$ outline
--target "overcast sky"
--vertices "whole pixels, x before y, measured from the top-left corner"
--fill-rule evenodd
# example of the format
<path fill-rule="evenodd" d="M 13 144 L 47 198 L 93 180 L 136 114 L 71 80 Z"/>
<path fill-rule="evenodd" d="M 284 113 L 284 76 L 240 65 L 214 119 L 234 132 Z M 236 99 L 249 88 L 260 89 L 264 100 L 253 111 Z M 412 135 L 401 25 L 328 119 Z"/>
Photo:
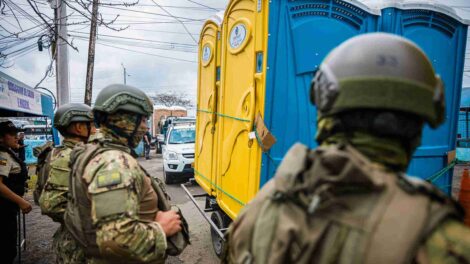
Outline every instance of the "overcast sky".
<path fill-rule="evenodd" d="M 187 0 L 154 0 L 172 14 L 186 20 L 190 19 L 194 21 L 184 23 L 194 38 L 188 35 L 182 25 L 174 19 L 170 17 L 151 0 L 140 0 L 138 6 L 128 7 L 126 11 L 119 7 L 100 7 L 100 12 L 108 20 L 119 14 L 115 27 L 121 27 L 129 25 L 128 29 L 118 33 L 101 26 L 98 31 L 99 35 L 96 50 L 93 97 L 103 88 L 110 83 L 123 83 L 123 70 L 121 63 L 126 67 L 128 75 L 126 83 L 141 88 L 147 92 L 176 91 L 186 92 L 194 102 L 196 96 L 197 64 L 197 44 L 193 39 L 198 40 L 201 27 L 205 20 L 226 6 L 227 0 L 197 0 L 196 2 L 205 6 L 199 5 Z M 78 52 L 69 47 L 71 100 L 75 102 L 83 102 L 86 72 L 89 25 L 75 25 L 69 27 L 69 38 L 78 49 Z M 10 62 L 13 66 L 1 70 L 10 75 L 31 86 L 35 86 L 42 78 L 51 60 L 50 53 L 46 50 L 39 52 L 37 48 Z M 441 2 L 458 7 L 460 13 L 470 19 L 470 0 L 442 0 Z M 12 32 L 20 32 L 17 23 L 13 16 L 0 15 L 0 25 Z M 46 0 L 36 0 L 41 11 L 52 18 L 52 11 Z M 51 76 L 45 79 L 41 86 L 48 88 L 55 92 L 55 77 Z M 6 0 L 16 4 L 30 13 L 34 14 L 26 0 Z M 23 29 L 36 25 L 23 16 L 17 16 Z M 468 71 L 464 77 L 464 86 L 470 87 L 470 60 L 466 59 Z M 69 22 L 83 21 L 76 12 L 69 18 Z M 36 42 L 36 37 L 21 45 L 29 45 Z M 115 48 L 117 47 L 147 53 L 142 54 Z M 117 3 L 121 0 L 101 0 L 105 2 Z M 467 44 L 467 57 L 470 57 L 470 48 Z M 0 28 L 0 33 L 6 34 L 4 30 Z M 108 36 L 121 36 L 121 39 Z M 68 15 L 74 11 L 69 8 Z M 170 57 L 163 58 L 158 56 Z"/>
<path fill-rule="evenodd" d="M 158 0 L 158 3 L 174 16 L 195 20 L 185 24 L 192 37 L 188 35 L 182 25 L 177 21 L 170 17 L 150 0 L 140 0 L 138 5 L 126 8 L 122 7 L 100 7 L 100 12 L 107 21 L 120 14 L 113 27 L 123 27 L 129 25 L 128 29 L 118 32 L 113 31 L 103 26 L 99 27 L 95 61 L 93 92 L 94 98 L 102 88 L 109 84 L 116 83 L 123 83 L 123 68 L 121 64 L 125 66 L 128 74 L 126 83 L 140 88 L 148 92 L 173 91 L 180 91 L 187 94 L 194 100 L 196 96 L 197 76 L 197 44 L 193 39 L 198 40 L 200 30 L 205 20 L 213 15 L 219 10 L 225 8 L 226 0 L 202 0 L 196 1 L 211 8 L 204 7 L 185 0 Z M 75 25 L 68 27 L 70 41 L 78 48 L 78 52 L 69 47 L 71 100 L 75 102 L 83 102 L 86 73 L 89 26 L 85 25 Z M 48 51 L 40 52 L 36 50 L 13 61 L 13 67 L 1 70 L 27 84 L 33 86 L 40 81 L 49 65 L 51 57 Z M 5 18 L 0 15 L 2 25 L 14 32 L 18 31 L 17 24 L 12 16 Z M 40 11 L 52 17 L 52 10 L 45 0 L 37 0 Z M 40 85 L 55 91 L 55 76 L 48 78 Z M 26 0 L 12 0 L 27 11 L 33 13 Z M 23 17 L 18 17 L 24 29 L 35 25 Z M 67 21 L 72 22 L 83 21 L 76 12 Z M 116 47 L 147 53 L 143 54 L 115 48 Z M 114 3 L 123 2 L 118 0 L 101 0 Z M 25 44 L 35 43 L 37 38 Z M 69 16 L 73 11 L 69 8 L 68 12 Z M 121 36 L 121 39 L 108 36 Z M 169 57 L 169 59 L 157 56 Z"/>

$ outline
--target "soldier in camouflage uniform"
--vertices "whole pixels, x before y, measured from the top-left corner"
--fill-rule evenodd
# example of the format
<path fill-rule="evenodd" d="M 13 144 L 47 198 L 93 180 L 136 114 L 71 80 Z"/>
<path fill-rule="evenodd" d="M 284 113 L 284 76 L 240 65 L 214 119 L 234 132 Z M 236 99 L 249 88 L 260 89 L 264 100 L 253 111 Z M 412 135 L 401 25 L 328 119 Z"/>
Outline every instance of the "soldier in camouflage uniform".
<path fill-rule="evenodd" d="M 69 178 L 70 170 L 68 165 L 70 161 L 70 154 L 75 145 L 80 142 L 87 142 L 90 135 L 94 133 L 94 129 L 92 111 L 91 107 L 84 104 L 69 103 L 59 107 L 54 116 L 54 126 L 61 134 L 64 138 L 62 145 L 54 148 L 42 160 L 44 164 L 39 164 L 42 168 L 38 176 L 38 183 L 36 187 L 36 192 L 39 197 L 39 203 L 42 214 L 48 215 L 52 220 L 61 224 L 53 237 L 53 249 L 56 256 L 56 263 L 86 263 L 84 253 L 65 227 L 63 218 L 67 203 L 67 198 L 69 187 Z M 48 149 L 44 148 L 43 152 Z"/>
<path fill-rule="evenodd" d="M 275 176 L 240 213 L 229 229 L 223 263 L 434 263 L 470 263 L 470 230 L 461 223 L 462 212 L 460 207 L 429 183 L 404 175 L 414 151 L 420 144 L 422 130 L 425 122 L 434 128 L 438 127 L 444 120 L 444 91 L 442 81 L 435 74 L 429 59 L 416 45 L 401 37 L 380 33 L 374 33 L 352 38 L 335 49 L 327 56 L 312 81 L 311 99 L 318 109 L 318 129 L 316 138 L 320 146 L 312 151 L 300 144 L 294 145 L 286 155 Z"/>
<path fill-rule="evenodd" d="M 86 252 L 89 263 L 164 263 L 167 254 L 175 255 L 180 253 L 186 245 L 188 237 L 184 237 L 182 242 L 175 238 L 181 238 L 182 234 L 187 235 L 187 226 L 178 209 L 170 208 L 163 184 L 149 176 L 137 161 L 133 150 L 139 143 L 147 130 L 147 119 L 153 112 L 153 105 L 150 99 L 141 91 L 133 87 L 124 85 L 110 85 L 102 90 L 98 96 L 94 108 L 95 122 L 99 127 L 100 132 L 90 144 L 77 146 L 72 154 L 72 162 L 71 191 L 65 219 L 68 228 Z"/>

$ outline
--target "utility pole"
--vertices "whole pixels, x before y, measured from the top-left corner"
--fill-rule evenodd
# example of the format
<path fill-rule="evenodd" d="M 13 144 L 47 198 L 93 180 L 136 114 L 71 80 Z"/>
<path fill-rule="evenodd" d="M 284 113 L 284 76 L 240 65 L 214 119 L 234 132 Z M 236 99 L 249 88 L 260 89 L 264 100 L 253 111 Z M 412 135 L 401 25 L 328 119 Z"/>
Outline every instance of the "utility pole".
<path fill-rule="evenodd" d="M 124 84 L 127 84 L 126 78 L 127 76 L 127 72 L 125 67 L 122 62 L 121 65 L 123 69 L 123 74 Z"/>
<path fill-rule="evenodd" d="M 93 0 L 92 13 L 90 30 L 89 45 L 88 55 L 87 70 L 86 81 L 85 100 L 85 104 L 91 105 L 92 99 L 93 74 L 94 69 L 95 49 L 96 44 L 97 22 L 98 10 L 99 0 Z"/>
<path fill-rule="evenodd" d="M 51 0 L 51 7 L 55 10 L 54 14 L 55 18 L 56 40 L 56 78 L 57 100 L 57 106 L 60 106 L 64 104 L 69 103 L 70 99 L 69 80 L 68 46 L 67 41 L 67 12 L 66 7 L 65 0 Z"/>

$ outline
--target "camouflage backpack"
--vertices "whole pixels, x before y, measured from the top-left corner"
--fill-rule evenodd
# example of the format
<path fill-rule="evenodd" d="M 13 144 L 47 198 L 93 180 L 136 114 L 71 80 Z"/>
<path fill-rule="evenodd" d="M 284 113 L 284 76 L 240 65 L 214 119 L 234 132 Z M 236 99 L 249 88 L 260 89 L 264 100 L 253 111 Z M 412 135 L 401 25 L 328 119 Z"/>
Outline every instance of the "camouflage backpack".
<path fill-rule="evenodd" d="M 36 147 L 33 150 L 34 154 L 37 158 L 37 162 L 36 169 L 37 180 L 35 188 L 33 195 L 34 201 L 36 205 L 39 205 L 39 199 L 42 192 L 47 181 L 50 169 L 49 165 L 51 157 L 51 153 L 53 150 L 53 142 L 46 142 L 44 145 Z"/>
<path fill-rule="evenodd" d="M 421 244 L 443 220 L 461 217 L 461 212 L 456 204 L 430 184 L 409 180 L 403 175 L 385 171 L 380 165 L 371 162 L 352 147 L 347 145 L 326 147 L 321 147 L 315 150 L 308 150 L 304 145 L 296 144 L 288 153 L 278 169 L 275 178 L 267 183 L 253 200 L 242 211 L 229 229 L 223 262 L 234 263 L 332 263 L 331 257 L 338 260 L 334 263 L 412 263 Z M 339 245 L 338 240 L 345 242 Z"/>

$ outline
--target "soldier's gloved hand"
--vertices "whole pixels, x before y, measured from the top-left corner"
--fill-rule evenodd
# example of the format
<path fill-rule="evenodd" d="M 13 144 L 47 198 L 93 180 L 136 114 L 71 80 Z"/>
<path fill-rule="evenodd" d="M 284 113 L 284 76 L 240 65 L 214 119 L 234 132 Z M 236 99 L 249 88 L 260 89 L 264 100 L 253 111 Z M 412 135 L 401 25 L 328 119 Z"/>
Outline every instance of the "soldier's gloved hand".
<path fill-rule="evenodd" d="M 156 216 L 155 221 L 159 223 L 163 229 L 163 230 L 167 237 L 169 237 L 181 231 L 181 224 L 182 224 L 179 213 L 178 215 L 174 210 L 168 210 L 170 211 L 162 212 L 164 211 L 159 211 Z"/>

